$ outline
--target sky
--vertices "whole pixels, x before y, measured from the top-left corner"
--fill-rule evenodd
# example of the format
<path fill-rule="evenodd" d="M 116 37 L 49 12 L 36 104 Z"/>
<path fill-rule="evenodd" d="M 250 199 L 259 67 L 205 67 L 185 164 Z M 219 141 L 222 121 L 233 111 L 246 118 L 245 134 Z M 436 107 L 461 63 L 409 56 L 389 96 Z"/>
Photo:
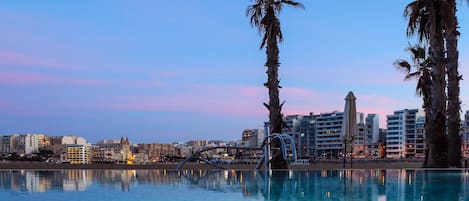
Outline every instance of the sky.
<path fill-rule="evenodd" d="M 183 1 L 139 0 L 27 1 L 5 0 L 0 7 L 0 134 L 27 133 L 44 133 L 50 135 L 70 135 L 83 136 L 93 143 L 102 139 L 118 139 L 125 135 L 134 143 L 165 143 L 195 139 L 238 140 L 245 128 L 262 128 L 269 114 L 262 104 L 268 101 L 267 90 L 262 86 L 265 81 L 265 51 L 259 48 L 261 37 L 250 25 L 245 12 L 251 0 L 223 0 Z M 406 20 L 403 16 L 403 8 L 411 1 L 403 0 L 381 1 L 372 0 L 350 1 L 329 1 L 301 0 L 306 9 L 284 8 L 280 16 L 284 40 L 280 47 L 281 100 L 285 100 L 284 115 L 343 111 L 345 95 L 352 90 L 357 98 L 357 111 L 367 114 L 376 113 L 380 115 L 380 127 L 385 128 L 386 116 L 396 110 L 421 107 L 422 101 L 415 93 L 415 81 L 403 81 L 403 73 L 392 67 L 396 59 L 410 59 L 405 48 L 416 40 L 406 37 Z M 469 6 L 459 0 L 460 40 L 460 73 L 464 76 L 468 74 L 469 42 Z M 461 95 L 463 110 L 469 109 L 466 104 L 469 100 L 467 79 L 461 82 Z"/>

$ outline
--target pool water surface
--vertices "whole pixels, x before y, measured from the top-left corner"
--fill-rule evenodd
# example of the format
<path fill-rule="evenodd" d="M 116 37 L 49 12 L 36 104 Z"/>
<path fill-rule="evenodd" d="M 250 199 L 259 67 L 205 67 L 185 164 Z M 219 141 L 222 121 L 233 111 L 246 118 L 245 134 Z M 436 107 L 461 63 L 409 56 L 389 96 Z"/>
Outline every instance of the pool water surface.
<path fill-rule="evenodd" d="M 358 200 L 375 200 L 379 201 L 402 200 L 469 200 L 469 170 L 408 170 L 392 169 L 390 170 L 329 170 L 307 171 L 275 171 L 271 172 L 255 171 L 239 171 L 229 170 L 215 171 L 193 170 L 176 171 L 156 170 L 55 170 L 49 171 L 27 170 L 20 170 L 0 171 L 0 199 L 8 201 L 92 201 L 99 200 L 122 201 L 239 201 L 271 200 L 275 201 Z"/>

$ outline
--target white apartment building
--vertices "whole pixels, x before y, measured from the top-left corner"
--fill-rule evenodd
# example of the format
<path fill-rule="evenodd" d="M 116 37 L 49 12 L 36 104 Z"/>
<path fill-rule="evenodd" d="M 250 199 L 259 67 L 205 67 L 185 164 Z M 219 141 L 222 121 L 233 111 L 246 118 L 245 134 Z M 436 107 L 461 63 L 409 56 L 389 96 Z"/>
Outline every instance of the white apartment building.
<path fill-rule="evenodd" d="M 373 144 L 378 142 L 379 138 L 379 116 L 376 114 L 368 114 L 366 118 L 367 133 L 366 136 L 366 144 Z"/>
<path fill-rule="evenodd" d="M 65 145 L 64 151 L 61 156 L 61 162 L 65 163 L 76 164 L 90 164 L 92 156 L 91 145 L 86 145 L 68 144 L 70 145 Z"/>
<path fill-rule="evenodd" d="M 242 138 L 241 143 L 243 146 L 252 147 L 261 146 L 261 145 L 263 142 L 264 138 L 264 134 L 262 129 L 245 129 L 242 133 Z"/>
<path fill-rule="evenodd" d="M 344 150 L 342 140 L 343 136 L 342 132 L 342 128 L 344 119 L 344 113 L 342 112 L 335 111 L 330 113 L 322 113 L 316 116 L 316 141 L 318 157 L 323 158 L 340 158 Z"/>
<path fill-rule="evenodd" d="M 387 123 L 386 146 L 386 156 L 389 158 L 413 158 L 415 157 L 419 158 L 424 157 L 424 134 L 423 130 L 425 119 L 423 112 L 416 109 L 405 109 L 396 111 L 391 115 L 387 115 Z"/>
<path fill-rule="evenodd" d="M 38 153 L 40 148 L 42 148 L 45 146 L 45 142 L 46 136 L 43 134 L 21 134 L 16 137 L 16 146 L 17 144 L 16 150 L 12 150 L 13 152 L 17 152 L 19 154 L 27 154 Z"/>
<path fill-rule="evenodd" d="M 61 136 L 61 144 L 65 144 L 64 145 L 68 144 L 85 145 L 87 144 L 87 140 L 86 139 L 82 137 L 72 136 Z"/>

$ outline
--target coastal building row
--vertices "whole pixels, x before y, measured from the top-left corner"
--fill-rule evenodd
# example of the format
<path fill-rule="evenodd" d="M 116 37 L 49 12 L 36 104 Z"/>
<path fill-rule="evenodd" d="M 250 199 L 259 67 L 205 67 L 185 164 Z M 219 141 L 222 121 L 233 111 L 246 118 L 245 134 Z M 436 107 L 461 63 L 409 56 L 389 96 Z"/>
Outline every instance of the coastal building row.
<path fill-rule="evenodd" d="M 423 111 L 418 109 L 404 109 L 395 111 L 391 114 L 386 116 L 386 129 L 379 128 L 379 116 L 376 114 L 369 114 L 365 116 L 363 113 L 357 112 L 357 129 L 354 135 L 352 154 L 353 158 L 393 158 L 397 159 L 404 158 L 424 158 L 426 149 L 424 128 L 425 126 L 425 116 Z M 344 133 L 343 127 L 345 119 L 343 112 L 333 111 L 334 112 L 317 114 L 311 113 L 307 115 L 289 115 L 284 117 L 284 132 L 290 134 L 295 140 L 298 156 L 301 158 L 320 159 L 324 158 L 333 159 L 343 158 L 345 152 Z M 469 111 L 467 111 L 461 124 L 462 153 L 465 158 L 469 158 Z M 242 142 L 249 142 L 252 131 L 246 129 L 242 134 Z M 265 122 L 264 133 L 268 135 L 270 126 L 268 122 Z"/>
<path fill-rule="evenodd" d="M 181 149 L 170 144 L 160 144 L 156 143 L 148 144 L 140 144 L 132 145 L 128 139 L 124 137 L 119 140 L 102 140 L 93 145 L 87 142 L 85 138 L 74 136 L 48 136 L 44 134 L 16 134 L 0 136 L 0 153 L 2 157 L 7 159 L 13 155 L 20 157 L 26 157 L 37 156 L 42 151 L 46 150 L 53 154 L 47 157 L 48 162 L 52 162 L 76 164 L 105 163 L 131 164 L 138 163 L 149 163 L 162 161 L 170 157 L 181 157 Z M 185 150 L 185 154 L 190 154 L 192 151 Z"/>
<path fill-rule="evenodd" d="M 19 155 L 27 155 L 37 153 L 41 150 L 50 150 L 56 153 L 60 153 L 64 149 L 66 145 L 87 145 L 87 140 L 81 137 L 71 136 L 49 136 L 42 134 L 34 133 L 36 134 L 18 134 L 6 135 L 0 136 L 0 153 L 15 153 Z"/>
<path fill-rule="evenodd" d="M 289 115 L 284 118 L 284 132 L 290 134 L 295 141 L 298 155 L 300 158 L 319 159 L 336 159 L 341 158 L 345 155 L 344 136 L 344 124 L 345 118 L 343 112 L 333 111 L 334 112 L 317 114 L 311 113 L 307 115 Z M 356 112 L 357 128 L 355 135 L 353 133 L 352 154 L 354 158 L 375 157 L 381 157 L 379 153 L 379 143 L 385 141 L 380 139 L 379 118 L 377 114 L 370 114 L 365 117 L 364 113 Z M 267 133 L 270 126 L 267 122 L 265 125 L 264 132 Z"/>

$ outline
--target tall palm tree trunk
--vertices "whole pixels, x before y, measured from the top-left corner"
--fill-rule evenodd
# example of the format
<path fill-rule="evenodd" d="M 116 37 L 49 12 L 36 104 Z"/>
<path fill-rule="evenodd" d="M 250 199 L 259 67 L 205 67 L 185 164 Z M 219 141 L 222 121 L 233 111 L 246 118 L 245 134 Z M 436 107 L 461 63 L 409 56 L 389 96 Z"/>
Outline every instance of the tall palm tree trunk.
<path fill-rule="evenodd" d="M 441 9 L 441 2 L 438 0 L 427 0 L 428 4 L 430 20 L 433 23 L 430 23 L 429 40 L 430 46 L 429 55 L 433 65 L 431 69 L 432 82 L 431 95 L 431 105 L 432 115 L 430 121 L 427 123 L 430 123 L 429 128 L 431 132 L 429 135 L 429 143 L 428 167 L 447 167 L 447 149 L 446 124 L 446 95 L 445 90 L 446 86 L 445 81 L 445 51 L 441 20 L 441 16 L 439 12 Z"/>
<path fill-rule="evenodd" d="M 425 76 L 425 80 L 424 81 L 425 83 L 422 90 L 423 94 L 423 104 L 425 115 L 425 122 L 424 131 L 425 139 L 425 143 L 427 146 L 424 151 L 425 156 L 424 160 L 423 167 L 428 167 L 429 148 L 428 146 L 430 143 L 429 139 L 431 138 L 430 134 L 432 129 L 430 121 L 430 117 L 432 116 L 431 105 L 432 100 L 431 99 L 431 83 L 430 72 L 426 71 L 423 76 Z"/>
<path fill-rule="evenodd" d="M 455 0 L 447 0 L 450 19 L 446 26 L 446 37 L 447 59 L 448 95 L 447 121 L 448 133 L 448 164 L 452 167 L 461 167 L 461 162 L 462 158 L 461 153 L 461 140 L 459 135 L 460 125 L 460 106 L 459 93 L 460 95 L 459 83 L 460 77 L 458 71 L 458 38 L 456 10 L 456 4 Z"/>
<path fill-rule="evenodd" d="M 266 30 L 266 34 L 272 34 L 269 36 L 267 36 L 267 48 L 266 46 L 267 61 L 265 65 L 267 68 L 267 81 L 266 86 L 269 92 L 269 103 L 267 106 L 270 113 L 269 116 L 270 123 L 272 128 L 271 133 L 282 133 L 282 123 L 281 106 L 279 98 L 279 81 L 278 77 L 279 59 L 279 51 L 277 39 L 277 34 L 273 29 L 275 28 L 266 26 L 272 30 Z M 271 162 L 272 166 L 272 169 L 287 169 L 289 164 L 283 159 L 280 148 L 280 142 L 277 140 L 272 142 L 272 155 L 273 157 Z M 271 5 L 267 10 L 264 22 L 267 22 L 271 20 L 278 20 L 275 15 L 274 9 Z M 271 25 L 276 23 L 270 23 Z"/>

